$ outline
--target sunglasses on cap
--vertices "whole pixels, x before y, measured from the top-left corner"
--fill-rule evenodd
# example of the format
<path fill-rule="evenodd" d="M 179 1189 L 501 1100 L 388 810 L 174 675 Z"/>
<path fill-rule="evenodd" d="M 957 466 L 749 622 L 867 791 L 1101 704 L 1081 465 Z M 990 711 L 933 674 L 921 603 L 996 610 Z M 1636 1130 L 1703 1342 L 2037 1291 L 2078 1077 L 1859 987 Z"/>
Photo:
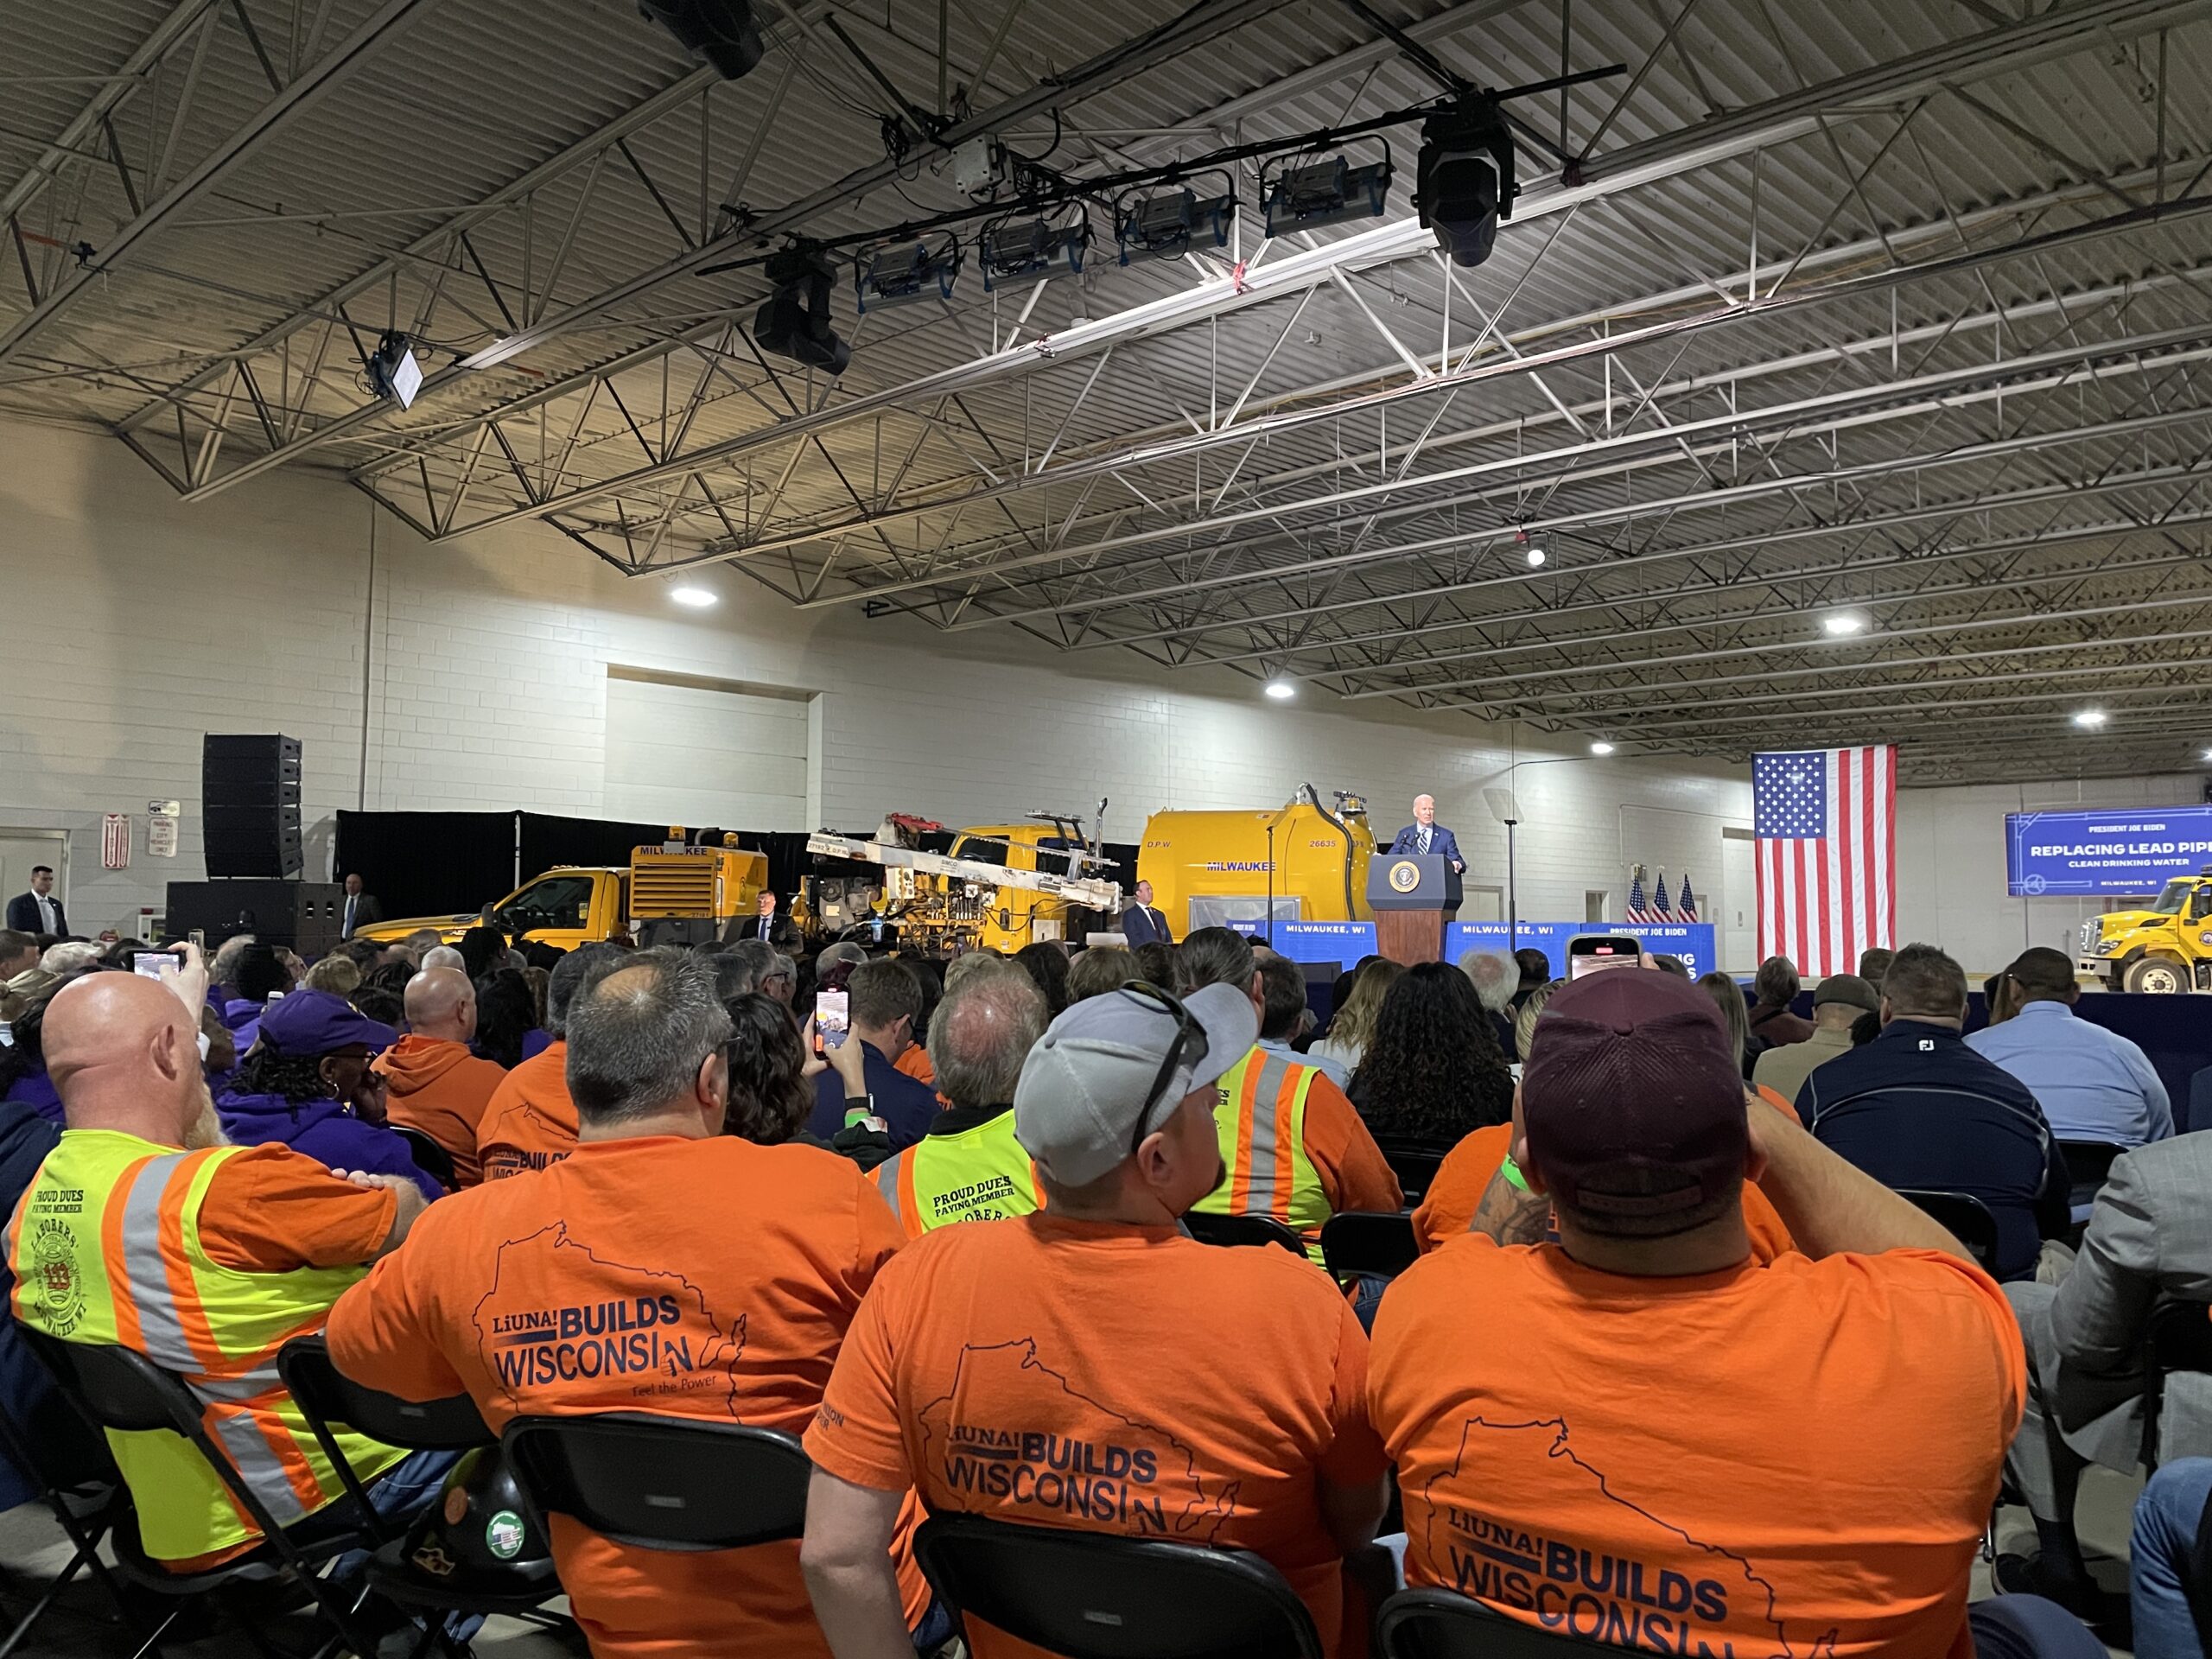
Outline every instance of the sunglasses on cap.
<path fill-rule="evenodd" d="M 1115 993 L 1146 1008 L 1168 1014 L 1177 1022 L 1177 1031 L 1140 1110 L 1130 1152 L 1134 1157 L 1147 1133 L 1147 1122 L 1178 1068 L 1187 1062 L 1194 1066 L 1205 1058 L 1210 1043 L 1201 1025 L 1176 996 L 1147 982 L 1137 981 L 1124 984 Z"/>

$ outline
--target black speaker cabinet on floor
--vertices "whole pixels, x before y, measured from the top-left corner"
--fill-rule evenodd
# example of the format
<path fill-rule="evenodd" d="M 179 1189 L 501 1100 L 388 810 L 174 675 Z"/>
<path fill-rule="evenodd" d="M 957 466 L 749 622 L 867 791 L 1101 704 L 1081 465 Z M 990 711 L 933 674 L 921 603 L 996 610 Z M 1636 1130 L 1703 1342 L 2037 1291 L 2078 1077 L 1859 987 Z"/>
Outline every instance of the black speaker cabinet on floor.
<path fill-rule="evenodd" d="M 327 953 L 340 943 L 344 891 L 339 884 L 287 880 L 231 879 L 194 882 L 176 881 L 168 884 L 165 923 L 169 937 L 181 938 L 199 928 L 208 952 L 238 933 L 251 933 L 263 943 L 287 945 L 306 958 Z"/>
<path fill-rule="evenodd" d="M 298 740 L 277 734 L 208 734 L 203 743 L 202 805 L 206 868 L 211 877 L 296 880 L 304 871 L 301 823 L 301 746 Z"/>

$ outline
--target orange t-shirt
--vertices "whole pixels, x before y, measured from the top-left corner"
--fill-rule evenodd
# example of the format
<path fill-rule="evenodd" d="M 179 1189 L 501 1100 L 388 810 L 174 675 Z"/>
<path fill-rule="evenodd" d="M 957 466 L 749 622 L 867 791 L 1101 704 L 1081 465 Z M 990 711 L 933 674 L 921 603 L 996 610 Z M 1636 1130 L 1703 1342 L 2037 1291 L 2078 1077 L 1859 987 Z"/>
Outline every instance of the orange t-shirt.
<path fill-rule="evenodd" d="M 1467 1232 L 1481 1199 L 1510 1150 L 1513 1128 L 1507 1123 L 1471 1131 L 1457 1143 L 1443 1160 L 1413 1217 L 1419 1247 L 1425 1254 Z M 1745 1181 L 1741 1202 L 1754 1259 L 1764 1263 L 1796 1246 L 1786 1226 L 1755 1182 Z"/>
<path fill-rule="evenodd" d="M 391 1124 L 424 1133 L 454 1158 L 455 1182 L 460 1189 L 477 1185 L 481 1178 L 478 1149 L 479 1127 L 489 1103 L 509 1074 L 496 1063 L 475 1057 L 460 1041 L 432 1039 L 409 1033 L 372 1062 L 372 1068 L 387 1080 L 386 1116 Z"/>
<path fill-rule="evenodd" d="M 578 1141 L 578 1118 L 565 1082 L 566 1041 L 556 1040 L 541 1052 L 507 1072 L 484 1109 L 478 1128 L 477 1152 L 483 1181 L 488 1183 L 549 1166 L 574 1153 Z"/>
<path fill-rule="evenodd" d="M 1325 1075 L 1316 1075 L 1308 1090 L 1304 1122 L 1305 1145 L 1332 1211 L 1398 1211 L 1404 1205 L 1402 1188 L 1365 1122 L 1342 1090 Z"/>
<path fill-rule="evenodd" d="M 1991 1279 L 1956 1257 L 1923 1251 L 1777 1259 L 1680 1280 L 1625 1278 L 1580 1267 L 1557 1244 L 1505 1248 L 1472 1234 L 1451 1242 L 1400 1275 L 1383 1300 L 1374 1327 L 1370 1412 L 1398 1468 L 1408 1536 L 1408 1584 L 1457 1588 L 1526 1622 L 1589 1640 L 1674 1652 L 1968 1659 L 1967 1578 L 2025 1396 L 2024 1350 L 2012 1310 Z"/>
<path fill-rule="evenodd" d="M 851 1484 L 884 1491 L 913 1486 L 930 1510 L 1253 1550 L 1278 1567 L 1312 1611 L 1328 1653 L 1336 1654 L 1344 1614 L 1339 1552 L 1321 1520 L 1316 1481 L 1355 1487 L 1378 1479 L 1386 1465 L 1365 1411 L 1367 1343 L 1348 1302 L 1325 1274 L 1280 1250 L 1199 1245 L 1178 1229 L 1084 1222 L 1044 1213 L 939 1228 L 906 1248 L 879 1278 L 847 1340 L 805 1446 L 817 1465 Z M 970 1620 L 969 1637 L 978 1659 L 1037 1651 Z M 1236 1363 L 1205 1363 L 1192 1344 Z"/>
<path fill-rule="evenodd" d="M 895 1070 L 923 1084 L 934 1086 L 936 1079 L 933 1065 L 925 1048 L 918 1044 L 908 1044 L 893 1064 Z"/>
<path fill-rule="evenodd" d="M 283 1274 L 305 1268 L 364 1265 L 375 1257 L 391 1231 L 397 1197 L 389 1187 L 359 1185 L 335 1176 L 327 1166 L 281 1143 L 270 1143 L 240 1151 L 220 1162 L 203 1196 L 197 1222 L 202 1248 L 219 1266 L 250 1273 Z"/>
<path fill-rule="evenodd" d="M 902 1241 L 891 1209 L 852 1163 L 818 1147 L 655 1137 L 588 1144 L 530 1180 L 493 1181 L 430 1206 L 403 1246 L 340 1299 L 326 1330 L 334 1362 L 356 1381 L 416 1401 L 469 1394 L 495 1431 L 515 1414 L 626 1410 L 733 1421 L 798 1433 L 813 1417 L 836 1355 L 870 1285 Z M 562 1582 L 595 1655 L 628 1659 L 711 1653 L 722 1659 L 828 1654 L 799 1573 L 797 1541 L 698 1554 L 622 1547 L 556 1516 L 551 1540 Z M 930 1596 L 902 1537 L 898 1565 L 910 1624 L 926 1612 Z"/>

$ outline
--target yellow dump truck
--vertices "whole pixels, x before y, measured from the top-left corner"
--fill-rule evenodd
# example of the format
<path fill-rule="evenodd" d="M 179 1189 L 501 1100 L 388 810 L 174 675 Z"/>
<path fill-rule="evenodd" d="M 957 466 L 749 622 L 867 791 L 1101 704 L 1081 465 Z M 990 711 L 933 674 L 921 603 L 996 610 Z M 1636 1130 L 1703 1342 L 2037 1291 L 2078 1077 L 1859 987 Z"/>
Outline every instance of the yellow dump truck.
<path fill-rule="evenodd" d="M 701 845 L 677 826 L 664 844 L 635 848 L 628 868 L 558 867 L 545 872 L 481 912 L 394 919 L 358 930 L 358 937 L 391 944 L 427 928 L 450 944 L 487 918 L 512 940 L 532 938 L 563 950 L 624 934 L 641 944 L 689 944 L 727 937 L 734 926 L 753 912 L 768 875 L 765 854 L 738 849 L 734 836 L 721 836 L 720 844 Z"/>
<path fill-rule="evenodd" d="M 1310 782 L 1281 809 L 1260 811 L 1168 811 L 1154 814 L 1147 822 L 1137 870 L 1138 880 L 1152 882 L 1154 899 L 1179 939 L 1198 927 L 1268 918 L 1272 901 L 1274 921 L 1347 921 L 1371 919 L 1365 900 L 1367 869 L 1376 848 L 1363 797 L 1338 791 L 1333 810 L 1323 805 Z"/>
<path fill-rule="evenodd" d="M 2158 899 L 2145 908 L 2106 913 L 2088 918 L 2082 926 L 2077 961 L 2078 970 L 2098 976 L 2110 990 L 2153 994 L 2170 994 L 2212 989 L 2212 866 L 2196 876 L 2170 880 Z"/>

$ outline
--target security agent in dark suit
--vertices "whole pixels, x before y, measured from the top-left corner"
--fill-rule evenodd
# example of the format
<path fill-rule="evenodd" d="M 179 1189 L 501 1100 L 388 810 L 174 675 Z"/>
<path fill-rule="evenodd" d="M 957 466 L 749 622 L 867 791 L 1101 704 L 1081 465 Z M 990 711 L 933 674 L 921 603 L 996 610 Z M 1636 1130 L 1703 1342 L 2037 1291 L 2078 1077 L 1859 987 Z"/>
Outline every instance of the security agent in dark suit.
<path fill-rule="evenodd" d="M 359 928 L 380 923 L 385 918 L 379 900 L 364 891 L 363 879 L 357 874 L 349 874 L 344 880 L 344 897 L 341 915 L 341 938 L 352 938 Z"/>
<path fill-rule="evenodd" d="M 1433 797 L 1423 793 L 1414 801 L 1414 823 L 1401 830 L 1387 850 L 1389 855 L 1433 854 L 1448 859 L 1455 874 L 1465 874 L 1465 865 L 1452 831 L 1435 823 L 1435 808 Z"/>
<path fill-rule="evenodd" d="M 51 868 L 41 864 L 31 870 L 30 891 L 10 899 L 6 911 L 6 925 L 9 929 L 35 935 L 65 936 L 69 931 L 62 903 L 53 893 L 54 874 Z"/>
<path fill-rule="evenodd" d="M 778 899 L 773 891 L 764 890 L 760 895 L 756 917 L 744 924 L 739 937 L 744 938 L 760 938 L 783 951 L 793 951 L 801 946 L 800 934 L 795 925 L 778 912 Z"/>
<path fill-rule="evenodd" d="M 1153 942 L 1173 945 L 1176 942 L 1163 913 L 1154 903 L 1154 887 L 1148 880 L 1138 881 L 1132 901 L 1121 915 L 1121 925 L 1130 950 Z"/>

